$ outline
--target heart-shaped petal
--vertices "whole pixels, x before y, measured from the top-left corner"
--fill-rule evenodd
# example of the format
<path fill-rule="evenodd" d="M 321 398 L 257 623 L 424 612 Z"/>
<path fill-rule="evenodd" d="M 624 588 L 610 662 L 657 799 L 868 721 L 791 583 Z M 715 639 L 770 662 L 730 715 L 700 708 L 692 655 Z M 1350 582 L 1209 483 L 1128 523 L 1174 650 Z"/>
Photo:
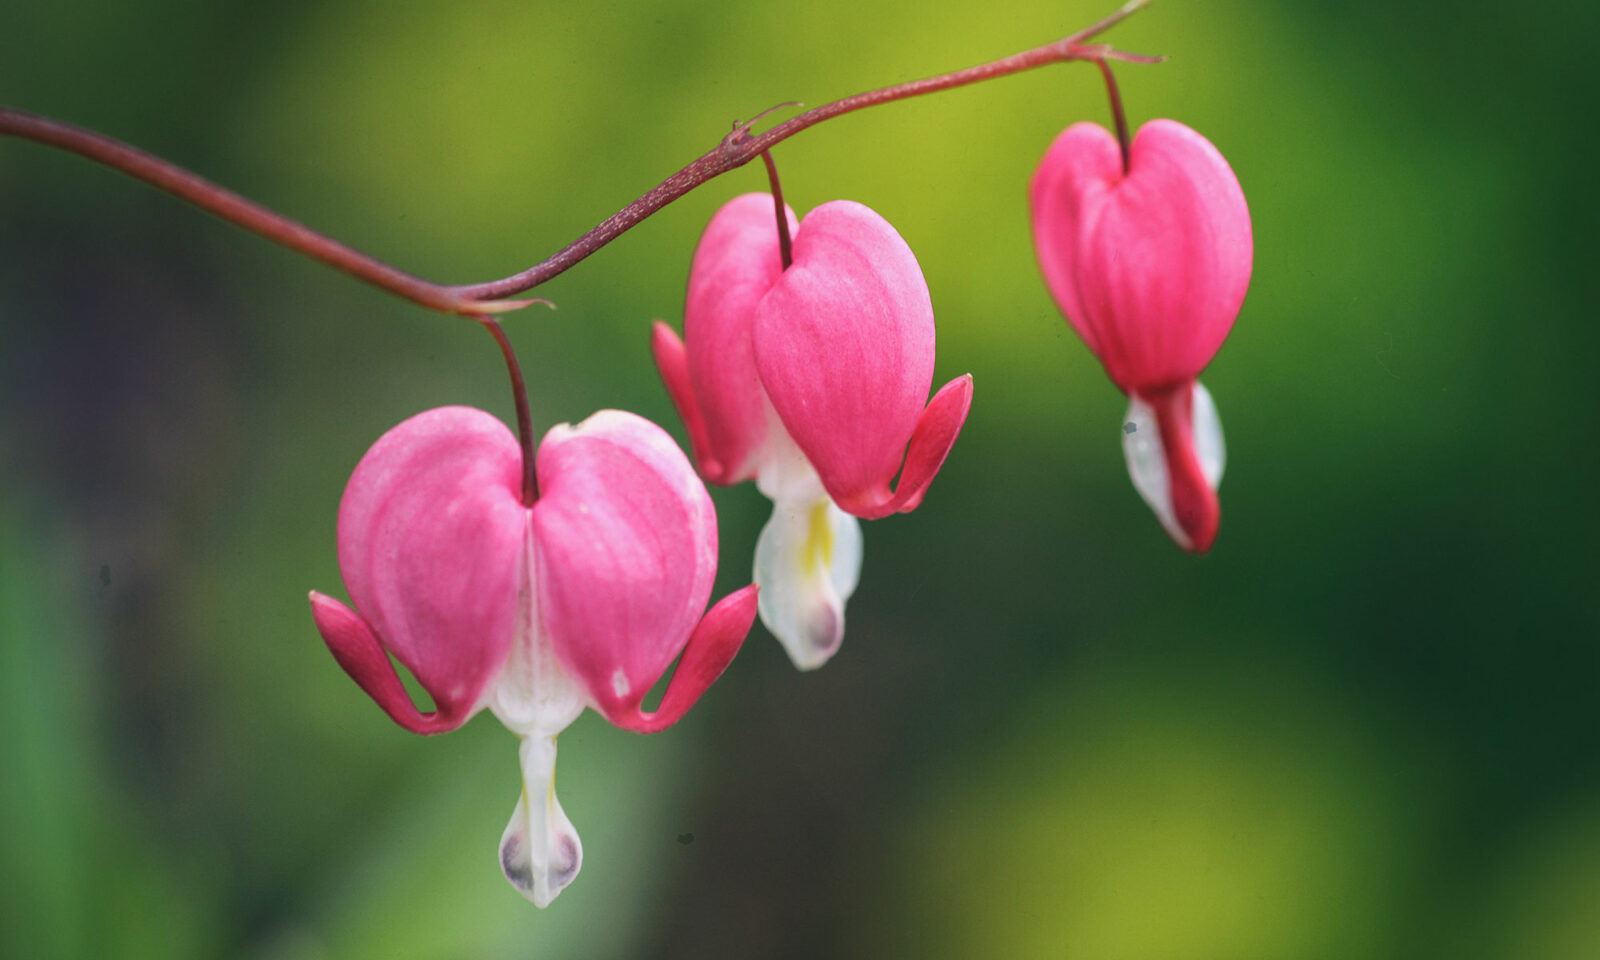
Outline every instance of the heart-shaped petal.
<path fill-rule="evenodd" d="M 512 644 L 517 594 L 525 575 L 521 555 L 528 514 L 519 501 L 521 459 L 517 441 L 500 421 L 480 410 L 448 406 L 414 416 L 387 432 L 360 461 L 345 491 L 339 512 L 338 537 L 341 573 L 360 617 L 327 597 L 313 596 L 314 617 L 340 664 L 402 725 L 417 730 L 421 722 L 406 713 L 403 691 L 382 653 L 390 653 L 412 672 L 437 705 L 437 720 L 427 721 L 425 733 L 459 726 L 481 705 L 484 689 L 504 662 Z"/>
<path fill-rule="evenodd" d="M 1245 296 L 1251 273 L 1253 246 L 1248 210 L 1236 177 L 1216 147 L 1192 129 L 1169 119 L 1145 123 L 1133 141 L 1126 175 L 1114 136 L 1094 123 L 1077 123 L 1059 135 L 1040 163 L 1029 188 L 1036 251 L 1044 277 L 1059 306 L 1123 392 L 1172 387 L 1196 378 L 1227 336 Z"/>
<path fill-rule="evenodd" d="M 536 460 L 542 496 L 532 510 L 540 612 L 547 635 L 564 668 L 583 685 L 595 706 L 618 726 L 637 727 L 641 700 L 683 649 L 701 620 L 716 572 L 717 522 L 710 497 L 679 448 L 662 429 L 635 414 L 603 410 L 577 426 L 556 426 L 545 437 Z"/>
<path fill-rule="evenodd" d="M 891 225 L 868 207 L 849 201 L 834 201 L 815 208 L 802 220 L 794 239 L 793 261 L 758 307 L 755 323 L 755 362 L 774 409 L 821 479 L 829 494 L 842 508 L 862 516 L 879 516 L 896 508 L 879 509 L 895 499 L 891 487 L 926 405 L 934 365 L 935 333 L 932 303 L 916 257 Z"/>

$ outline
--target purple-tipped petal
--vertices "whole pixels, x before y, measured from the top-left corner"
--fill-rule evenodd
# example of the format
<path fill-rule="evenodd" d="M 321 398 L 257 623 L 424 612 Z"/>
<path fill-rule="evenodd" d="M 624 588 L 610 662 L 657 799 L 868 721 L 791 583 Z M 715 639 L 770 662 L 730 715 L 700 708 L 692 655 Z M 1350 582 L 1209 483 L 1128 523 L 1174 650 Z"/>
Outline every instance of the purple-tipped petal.
<path fill-rule="evenodd" d="M 1242 191 L 1227 161 L 1202 135 L 1172 120 L 1156 120 L 1144 125 L 1132 141 L 1128 173 L 1123 173 L 1119 149 L 1111 134 L 1093 123 L 1078 123 L 1064 131 L 1048 150 L 1031 181 L 1030 196 L 1036 250 L 1046 282 L 1064 314 L 1103 363 L 1112 380 L 1124 391 L 1170 387 L 1196 378 L 1230 331 L 1248 289 L 1253 253 L 1250 219 Z"/>
<path fill-rule="evenodd" d="M 310 597 L 313 616 L 318 629 L 339 665 L 395 722 L 408 731 L 420 734 L 445 733 L 459 726 L 469 717 L 463 714 L 452 715 L 443 709 L 427 714 L 420 712 L 411 700 L 378 639 L 360 616 L 339 601 L 313 590 Z"/>
<path fill-rule="evenodd" d="M 501 837 L 498 858 L 503 875 L 516 891 L 541 909 L 547 907 L 563 889 L 575 879 L 582 866 L 582 845 L 580 837 L 556 796 L 554 785 L 557 747 L 555 736 L 523 736 L 519 751 L 522 773 L 522 787 L 516 807 Z"/>
<path fill-rule="evenodd" d="M 522 559 L 528 512 L 520 503 L 521 452 L 515 439 L 500 421 L 480 410 L 448 406 L 411 417 L 381 437 L 357 465 L 341 502 L 338 533 L 340 567 L 353 603 L 378 644 L 408 668 L 446 716 L 464 721 L 480 706 L 485 689 L 505 660 L 512 642 L 517 598 L 527 575 Z"/>
<path fill-rule="evenodd" d="M 737 654 L 753 623 L 757 610 L 757 586 L 750 585 L 727 596 L 706 613 L 689 638 L 675 672 L 657 709 L 649 713 L 642 712 L 636 700 L 628 710 L 626 704 L 608 705 L 605 715 L 615 726 L 640 733 L 658 732 L 676 723 L 724 671 Z"/>
<path fill-rule="evenodd" d="M 628 412 L 601 411 L 576 427 L 553 427 L 542 444 L 537 463 L 542 496 L 532 511 L 539 607 L 544 625 L 560 663 L 608 718 L 637 712 L 639 702 L 681 651 L 704 611 L 716 570 L 717 537 L 715 512 L 705 488 L 671 438 L 657 426 Z"/>
<path fill-rule="evenodd" d="M 893 497 L 889 490 L 926 404 L 934 366 L 935 332 L 931 298 L 914 254 L 890 225 L 870 208 L 848 201 L 834 201 L 815 208 L 802 221 L 794 241 L 794 260 L 759 306 L 755 323 L 755 362 L 773 407 L 837 504 L 882 504 Z"/>
<path fill-rule="evenodd" d="M 798 670 L 818 669 L 839 651 L 845 630 L 845 606 L 858 584 L 864 548 L 860 522 L 821 494 L 817 500 L 774 500 L 772 515 L 758 537 L 754 560 L 754 579 L 760 590 L 758 612 L 765 626 L 781 644 Z"/>
<path fill-rule="evenodd" d="M 942 466 L 958 437 L 970 410 L 973 389 L 971 374 L 966 374 L 946 384 L 930 402 L 919 420 L 912 436 L 898 484 L 891 494 L 886 488 L 873 496 L 839 502 L 841 509 L 863 519 L 875 519 L 899 512 L 911 512 L 919 506 L 927 489 Z"/>

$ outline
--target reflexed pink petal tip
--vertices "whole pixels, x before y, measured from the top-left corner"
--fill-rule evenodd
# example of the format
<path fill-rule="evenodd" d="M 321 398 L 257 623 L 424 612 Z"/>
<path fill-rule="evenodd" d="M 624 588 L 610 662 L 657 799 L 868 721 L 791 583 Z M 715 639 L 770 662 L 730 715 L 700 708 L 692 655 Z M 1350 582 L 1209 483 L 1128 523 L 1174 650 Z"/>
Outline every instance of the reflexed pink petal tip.
<path fill-rule="evenodd" d="M 966 374 L 946 384 L 926 407 L 911 437 L 897 487 L 891 492 L 886 484 L 875 491 L 838 501 L 840 508 L 862 519 L 876 519 L 898 512 L 911 512 L 919 506 L 926 491 L 943 465 L 960 433 L 971 407 L 973 384 L 972 375 Z"/>
<path fill-rule="evenodd" d="M 359 615 L 340 602 L 313 590 L 310 595 L 313 616 L 319 631 L 336 660 L 349 676 L 400 726 L 414 733 L 429 734 L 449 731 L 459 726 L 467 719 L 466 715 L 449 713 L 448 708 L 428 714 L 421 713 L 412 702 L 379 641 Z"/>
<path fill-rule="evenodd" d="M 598 706 L 610 722 L 621 728 L 641 733 L 658 732 L 676 723 L 724 671 L 734 658 L 748 634 L 757 612 L 757 586 L 750 585 L 727 596 L 706 613 L 689 638 L 672 679 L 657 709 L 648 713 L 642 711 L 641 704 L 646 687 L 627 697 L 601 699 Z"/>
<path fill-rule="evenodd" d="M 1124 176 L 1115 137 L 1094 123 L 1078 123 L 1064 131 L 1050 147 L 1032 178 L 1030 197 L 1036 251 L 1045 280 L 1060 308 L 1123 391 L 1172 385 L 1198 376 L 1229 333 L 1248 288 L 1254 254 L 1250 220 L 1243 193 L 1227 161 L 1203 136 L 1173 120 L 1155 120 L 1142 126 L 1131 145 L 1129 172 Z"/>

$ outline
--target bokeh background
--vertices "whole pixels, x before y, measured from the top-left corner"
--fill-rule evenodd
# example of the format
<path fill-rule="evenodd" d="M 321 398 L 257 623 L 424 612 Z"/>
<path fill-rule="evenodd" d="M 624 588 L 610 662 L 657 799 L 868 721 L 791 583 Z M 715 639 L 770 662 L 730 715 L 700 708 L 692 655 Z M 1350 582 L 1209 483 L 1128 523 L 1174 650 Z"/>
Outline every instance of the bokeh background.
<path fill-rule="evenodd" d="M 518 792 L 515 741 L 490 718 L 426 741 L 395 728 L 334 665 L 309 621 L 307 590 L 340 594 L 333 521 L 348 472 L 382 431 L 426 407 L 464 402 L 513 416 L 500 362 L 488 337 L 289 254 L 88 162 L 24 142 L 0 142 L 0 951 L 6 957 L 480 958 L 513 957 L 1572 958 L 1600 958 L 1600 635 L 1595 604 L 1597 351 L 1592 51 L 1600 9 L 1591 4 L 1171 2 L 1141 13 L 1108 39 L 1171 62 L 1119 70 L 1132 121 L 1170 115 L 1206 133 L 1232 162 L 1252 206 L 1257 252 L 1253 285 L 1232 337 L 1207 373 L 1230 445 L 1220 541 L 1203 560 L 1174 549 L 1127 482 L 1118 432 L 1125 404 L 1049 301 L 1032 259 L 1024 194 L 1031 168 L 1060 127 L 1108 115 L 1095 70 L 1071 64 L 856 114 L 804 133 L 775 152 L 795 207 L 853 197 L 888 216 L 920 256 L 940 319 L 937 383 L 970 370 L 978 392 L 967 430 L 920 511 L 866 526 L 866 564 L 842 654 L 818 674 L 798 675 L 759 626 L 734 666 L 677 728 L 645 739 L 586 715 L 561 738 L 561 795 L 587 846 L 583 874 L 547 912 L 524 903 L 498 876 L 494 848 Z M 447 283 L 492 279 L 540 259 L 717 141 L 733 121 L 790 98 L 813 103 L 1002 56 L 1063 35 L 1110 11 L 1108 2 L 646 3 L 20 0 L 0 6 L 0 102 L 94 127 L 173 159 L 391 262 Z M 648 358 L 648 322 L 678 319 L 691 247 L 717 205 L 764 182 L 758 164 L 705 186 L 542 290 L 560 309 L 511 317 L 540 429 L 608 407 L 633 409 L 683 434 Z M 722 523 L 720 594 L 744 583 L 767 504 L 750 485 L 714 492 Z"/>

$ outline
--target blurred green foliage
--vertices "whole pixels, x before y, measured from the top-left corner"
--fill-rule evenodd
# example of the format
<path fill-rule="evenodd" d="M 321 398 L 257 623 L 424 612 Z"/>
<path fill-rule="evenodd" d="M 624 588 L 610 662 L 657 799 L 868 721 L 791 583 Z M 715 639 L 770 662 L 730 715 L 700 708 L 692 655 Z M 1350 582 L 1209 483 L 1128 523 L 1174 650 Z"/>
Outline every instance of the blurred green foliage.
<path fill-rule="evenodd" d="M 24 957 L 615 957 L 1564 958 L 1600 957 L 1600 626 L 1595 608 L 1597 344 L 1592 288 L 1594 184 L 1587 47 L 1600 13 L 1574 2 L 1527 15 L 1485 3 L 1311 4 L 1157 3 L 1108 38 L 1170 62 L 1118 71 L 1133 121 L 1171 115 L 1206 133 L 1234 164 L 1251 204 L 1258 252 L 1253 286 L 1233 336 L 1207 374 L 1231 448 L 1219 546 L 1201 561 L 1173 549 L 1127 483 L 1117 433 L 1124 402 L 1056 313 L 1033 266 L 1023 196 L 1034 163 L 1061 126 L 1106 115 L 1093 70 L 1063 66 L 852 115 L 807 132 L 774 152 L 796 209 L 847 196 L 887 215 L 921 258 L 940 318 L 939 382 L 971 370 L 978 395 L 965 435 L 919 512 L 866 527 L 866 564 L 843 653 L 819 674 L 797 676 L 762 629 L 704 702 L 673 732 L 640 739 L 586 716 L 562 740 L 562 799 L 586 842 L 584 875 L 546 912 L 531 909 L 496 875 L 494 847 L 517 794 L 514 742 L 489 720 L 426 742 L 397 731 L 331 663 L 307 617 L 305 590 L 339 591 L 333 519 L 349 469 L 383 430 L 428 406 L 465 402 L 512 415 L 492 344 L 464 322 L 425 314 L 67 155 L 0 141 L 0 955 Z M 734 120 L 795 97 L 811 103 L 1016 52 L 1098 19 L 1109 4 L 1018 2 L 998 10 L 942 0 L 815 4 L 291 1 L 270 5 L 65 0 L 0 9 L 0 102 L 98 128 L 169 158 L 401 266 L 443 281 L 488 280 L 545 256 L 716 142 Z M 620 406 L 682 434 L 645 350 L 651 318 L 677 319 L 694 238 L 719 203 L 764 181 L 749 168 L 700 189 L 542 290 L 560 309 L 514 316 L 540 427 Z M 744 583 L 765 502 L 750 488 L 720 490 L 722 592 Z"/>

